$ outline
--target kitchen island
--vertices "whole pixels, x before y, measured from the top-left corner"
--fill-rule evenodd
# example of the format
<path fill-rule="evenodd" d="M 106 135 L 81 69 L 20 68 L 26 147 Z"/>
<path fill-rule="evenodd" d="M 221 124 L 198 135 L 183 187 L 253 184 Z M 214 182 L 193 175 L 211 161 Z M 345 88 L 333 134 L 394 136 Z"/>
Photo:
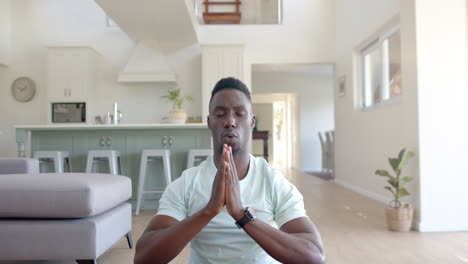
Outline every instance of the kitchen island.
<path fill-rule="evenodd" d="M 131 178 L 133 187 L 133 198 L 135 198 L 138 184 L 139 169 L 141 152 L 144 149 L 169 149 L 171 153 L 171 164 L 173 180 L 179 177 L 186 166 L 188 149 L 202 149 L 211 148 L 211 134 L 206 124 L 200 123 L 196 124 L 129 124 L 107 125 L 50 125 L 16 126 L 16 139 L 18 147 L 18 157 L 25 157 L 26 144 L 30 143 L 31 153 L 35 151 L 66 151 L 70 152 L 72 167 L 73 172 L 85 172 L 87 154 L 89 150 L 103 150 L 110 149 L 119 151 L 121 156 L 122 174 Z M 163 186 L 162 167 L 162 162 L 152 162 L 148 165 L 147 188 L 157 188 Z M 27 142 L 30 134 L 31 142 Z"/>

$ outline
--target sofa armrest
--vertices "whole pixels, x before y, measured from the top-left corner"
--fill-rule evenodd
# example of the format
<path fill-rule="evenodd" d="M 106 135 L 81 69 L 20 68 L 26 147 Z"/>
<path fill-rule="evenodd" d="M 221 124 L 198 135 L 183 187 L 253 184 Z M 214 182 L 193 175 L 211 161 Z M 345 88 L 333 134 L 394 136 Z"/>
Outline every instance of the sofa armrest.
<path fill-rule="evenodd" d="M 0 158 L 0 174 L 23 174 L 27 173 L 30 174 L 34 174 L 39 173 L 39 163 L 38 159 L 26 158 Z"/>

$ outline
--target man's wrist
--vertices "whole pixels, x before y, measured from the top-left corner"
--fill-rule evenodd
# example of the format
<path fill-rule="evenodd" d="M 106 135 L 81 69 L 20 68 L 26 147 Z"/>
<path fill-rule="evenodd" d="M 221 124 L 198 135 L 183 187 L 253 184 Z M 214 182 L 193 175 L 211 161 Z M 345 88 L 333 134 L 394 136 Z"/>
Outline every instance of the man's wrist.
<path fill-rule="evenodd" d="M 239 228 L 244 228 L 244 226 L 250 222 L 251 222 L 255 221 L 256 217 L 254 212 L 252 208 L 246 207 L 243 212 L 243 217 L 237 220 L 236 219 L 235 225 Z"/>
<path fill-rule="evenodd" d="M 220 212 L 216 212 L 218 211 L 211 208 L 209 206 L 205 206 L 207 207 L 204 207 L 201 211 L 202 214 L 211 218 L 213 218 Z"/>
<path fill-rule="evenodd" d="M 235 213 L 232 216 L 235 221 L 238 221 L 244 217 L 244 212 L 245 208 L 240 208 L 236 210 L 235 209 Z"/>

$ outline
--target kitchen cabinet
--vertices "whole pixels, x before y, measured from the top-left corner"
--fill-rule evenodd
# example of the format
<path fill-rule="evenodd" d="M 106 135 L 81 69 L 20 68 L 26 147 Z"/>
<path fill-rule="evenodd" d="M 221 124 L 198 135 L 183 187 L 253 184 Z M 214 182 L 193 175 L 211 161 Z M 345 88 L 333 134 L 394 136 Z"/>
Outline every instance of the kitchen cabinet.
<path fill-rule="evenodd" d="M 88 94 L 88 90 L 92 90 L 95 86 L 96 60 L 97 54 L 92 48 L 84 47 L 54 47 L 48 49 L 48 83 L 47 90 L 48 100 L 52 102 L 86 102 Z"/>
<path fill-rule="evenodd" d="M 48 71 L 47 94 L 47 105 L 46 114 L 49 125 L 51 122 L 51 103 L 58 102 L 83 102 L 87 103 L 88 99 L 88 91 L 93 91 L 96 86 L 96 71 L 98 54 L 92 48 L 86 47 L 52 47 L 48 49 L 48 56 L 47 67 Z M 91 108 L 88 103 L 86 106 L 86 116 L 87 124 L 91 122 L 93 118 L 90 118 Z"/>
<path fill-rule="evenodd" d="M 244 81 L 244 49 L 243 45 L 206 45 L 202 47 L 202 119 L 205 120 L 208 113 L 208 106 L 211 95 L 211 92 L 216 82 L 225 77 L 234 77 Z"/>
<path fill-rule="evenodd" d="M 11 14 L 10 16 L 11 8 L 11 0 L 2 0 L 0 3 L 0 65 L 5 65 L 6 67 L 9 63 L 10 44 L 11 36 L 10 38 L 11 26 Z"/>

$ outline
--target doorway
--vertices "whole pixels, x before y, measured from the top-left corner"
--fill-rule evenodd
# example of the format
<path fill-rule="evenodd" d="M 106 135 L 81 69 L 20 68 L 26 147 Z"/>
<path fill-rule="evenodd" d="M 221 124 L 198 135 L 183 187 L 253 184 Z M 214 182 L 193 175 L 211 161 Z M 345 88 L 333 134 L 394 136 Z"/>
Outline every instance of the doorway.
<path fill-rule="evenodd" d="M 270 104 L 272 115 L 276 108 L 277 115 L 283 115 L 285 124 L 280 126 L 282 130 L 275 130 L 273 121 L 269 128 L 272 132 L 270 142 L 273 156 L 269 163 L 282 167 L 295 169 L 306 172 L 321 171 L 322 167 L 322 152 L 318 132 L 334 130 L 334 91 L 335 85 L 334 68 L 333 64 L 253 64 L 251 79 L 253 104 Z M 260 126 L 262 126 L 262 114 L 257 114 Z M 279 114 L 279 109 L 283 109 L 283 114 Z M 275 131 L 278 141 L 274 141 Z M 261 144 L 261 142 L 254 142 L 254 144 Z M 272 106 L 276 102 L 276 107 Z"/>
<path fill-rule="evenodd" d="M 298 120 L 297 101 L 297 94 L 291 93 L 287 94 L 252 94 L 253 111 L 257 118 L 256 129 L 260 131 L 268 131 L 268 162 L 276 167 L 288 169 L 293 168 L 299 168 L 298 157 L 299 153 L 297 124 Z M 262 142 L 253 140 L 252 147 L 253 153 L 258 156 L 262 156 L 264 153 Z"/>

